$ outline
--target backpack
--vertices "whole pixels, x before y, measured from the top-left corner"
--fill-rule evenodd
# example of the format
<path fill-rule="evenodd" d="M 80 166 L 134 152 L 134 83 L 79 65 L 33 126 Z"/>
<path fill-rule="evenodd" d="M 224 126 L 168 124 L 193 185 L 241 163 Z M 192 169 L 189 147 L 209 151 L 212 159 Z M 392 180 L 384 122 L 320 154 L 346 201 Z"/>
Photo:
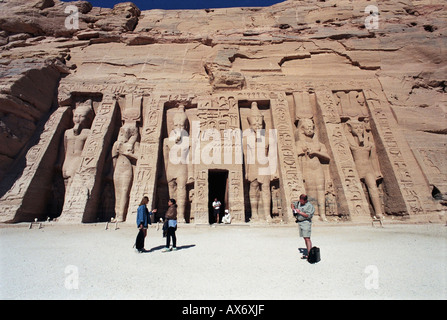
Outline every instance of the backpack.
<path fill-rule="evenodd" d="M 320 249 L 317 247 L 312 247 L 309 253 L 308 254 L 308 262 L 312 264 L 319 262 L 321 260 L 320 255 Z"/>
<path fill-rule="evenodd" d="M 144 234 L 142 229 L 140 229 L 137 235 L 136 239 L 135 246 L 138 251 L 142 251 L 144 247 Z"/>

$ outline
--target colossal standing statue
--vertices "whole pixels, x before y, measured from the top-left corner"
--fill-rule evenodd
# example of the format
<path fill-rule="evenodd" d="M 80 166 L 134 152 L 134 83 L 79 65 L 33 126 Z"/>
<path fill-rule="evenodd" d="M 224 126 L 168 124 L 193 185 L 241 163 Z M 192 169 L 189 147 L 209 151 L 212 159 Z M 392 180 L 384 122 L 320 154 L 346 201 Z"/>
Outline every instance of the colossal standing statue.
<path fill-rule="evenodd" d="M 350 120 L 346 122 L 347 132 L 347 138 L 360 180 L 366 185 L 376 217 L 381 219 L 383 216 L 383 211 L 377 183 L 382 177 L 376 157 L 377 157 L 375 146 L 372 135 L 367 129 L 364 122 L 356 120 Z"/>
<path fill-rule="evenodd" d="M 186 187 L 188 179 L 188 164 L 190 148 L 189 136 L 187 131 L 185 130 L 187 118 L 184 106 L 179 104 L 178 110 L 173 117 L 173 130 L 169 133 L 169 137 L 164 139 L 163 148 L 164 163 L 169 192 L 169 197 L 175 199 L 177 203 L 177 211 L 180 219 L 185 219 L 185 212 L 187 197 Z"/>
<path fill-rule="evenodd" d="M 298 139 L 296 142 L 296 147 L 298 155 L 298 159 L 301 166 L 306 193 L 310 199 L 315 199 L 316 203 L 316 210 L 322 220 L 327 221 L 325 210 L 325 191 L 326 181 L 324 169 L 322 163 L 328 163 L 330 159 L 324 144 L 320 143 L 315 134 L 315 128 L 313 120 L 308 118 L 299 120 L 298 129 Z"/>
<path fill-rule="evenodd" d="M 77 106 L 73 112 L 73 121 L 74 125 L 73 128 L 66 130 L 64 136 L 64 161 L 62 167 L 62 175 L 64 179 L 65 186 L 65 190 L 69 190 L 73 178 L 75 174 L 80 167 L 82 160 L 82 153 L 86 141 L 90 133 L 90 128 L 93 118 L 92 100 L 87 100 L 87 101 Z"/>
<path fill-rule="evenodd" d="M 249 183 L 249 194 L 251 210 L 251 221 L 265 220 L 272 221 L 270 209 L 271 201 L 270 183 L 271 177 L 268 173 L 269 165 L 269 143 L 263 126 L 264 118 L 259 110 L 256 101 L 251 104 L 251 113 L 247 118 L 250 128 L 250 135 L 244 134 L 245 170 L 245 178 Z M 264 214 L 259 213 L 261 207 Z"/>
<path fill-rule="evenodd" d="M 125 220 L 125 214 L 127 211 L 129 203 L 129 196 L 133 180 L 134 171 L 134 167 L 137 157 L 139 146 L 138 140 L 139 134 L 138 129 L 135 123 L 125 123 L 120 129 L 117 141 L 114 144 L 112 148 L 112 158 L 114 170 L 113 177 L 115 192 L 115 221 L 121 222 Z"/>

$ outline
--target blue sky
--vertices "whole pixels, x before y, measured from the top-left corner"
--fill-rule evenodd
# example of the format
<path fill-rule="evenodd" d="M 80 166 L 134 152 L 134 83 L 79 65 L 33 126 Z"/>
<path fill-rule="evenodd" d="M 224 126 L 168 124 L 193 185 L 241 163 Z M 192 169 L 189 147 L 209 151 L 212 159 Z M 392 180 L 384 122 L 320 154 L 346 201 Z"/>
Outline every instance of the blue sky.
<path fill-rule="evenodd" d="M 215 8 L 238 7 L 252 7 L 269 6 L 276 3 L 282 2 L 285 0 L 134 0 L 133 3 L 137 5 L 140 10 L 159 9 L 198 9 Z M 88 0 L 93 6 L 111 8 L 116 4 L 122 2 L 126 2 L 126 0 Z"/>

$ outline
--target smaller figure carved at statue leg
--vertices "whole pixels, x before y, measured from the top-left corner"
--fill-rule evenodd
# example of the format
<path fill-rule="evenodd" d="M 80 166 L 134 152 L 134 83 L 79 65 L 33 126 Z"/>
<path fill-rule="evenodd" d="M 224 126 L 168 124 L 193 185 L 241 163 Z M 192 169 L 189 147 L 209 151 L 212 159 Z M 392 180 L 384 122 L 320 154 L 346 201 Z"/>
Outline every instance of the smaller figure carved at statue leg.
<path fill-rule="evenodd" d="M 271 211 L 270 213 L 271 201 L 271 195 L 269 185 L 270 180 L 269 182 L 270 177 L 268 175 L 268 181 L 264 181 L 261 186 L 261 194 L 262 204 L 264 215 L 264 220 L 268 222 L 272 222 Z"/>
<path fill-rule="evenodd" d="M 318 192 L 318 202 L 317 200 L 318 205 L 318 209 L 321 220 L 326 222 L 328 221 L 327 219 L 325 207 L 325 194 L 324 196 L 325 190 L 323 189 L 319 189 Z"/>
<path fill-rule="evenodd" d="M 186 187 L 186 183 L 182 182 L 181 183 L 177 185 L 177 196 L 176 194 L 178 217 L 179 221 L 183 221 L 186 222 L 185 215 L 186 198 L 187 196 Z"/>
<path fill-rule="evenodd" d="M 177 198 L 177 183 L 175 178 L 173 179 L 172 179 L 168 182 L 169 196 L 170 198 L 175 199 Z"/>
<path fill-rule="evenodd" d="M 259 220 L 259 215 L 258 211 L 259 199 L 260 190 L 258 181 L 256 180 L 250 183 L 250 189 L 249 193 L 251 209 L 251 216 L 250 221 L 254 222 Z"/>

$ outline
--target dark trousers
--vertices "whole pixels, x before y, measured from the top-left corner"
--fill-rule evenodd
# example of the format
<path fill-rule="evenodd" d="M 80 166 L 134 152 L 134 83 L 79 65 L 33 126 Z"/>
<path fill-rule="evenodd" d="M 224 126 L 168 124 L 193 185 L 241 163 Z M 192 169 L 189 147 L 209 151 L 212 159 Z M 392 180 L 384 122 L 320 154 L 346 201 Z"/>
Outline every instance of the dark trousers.
<path fill-rule="evenodd" d="M 220 213 L 220 209 L 213 209 L 214 219 L 215 219 L 215 223 L 219 223 L 219 219 L 220 220 L 218 216 Z"/>
<path fill-rule="evenodd" d="M 172 236 L 173 246 L 175 249 L 176 247 L 176 237 L 175 232 L 176 228 L 172 227 L 169 227 L 167 230 L 166 243 L 166 247 L 169 248 L 170 244 L 170 240 Z"/>

